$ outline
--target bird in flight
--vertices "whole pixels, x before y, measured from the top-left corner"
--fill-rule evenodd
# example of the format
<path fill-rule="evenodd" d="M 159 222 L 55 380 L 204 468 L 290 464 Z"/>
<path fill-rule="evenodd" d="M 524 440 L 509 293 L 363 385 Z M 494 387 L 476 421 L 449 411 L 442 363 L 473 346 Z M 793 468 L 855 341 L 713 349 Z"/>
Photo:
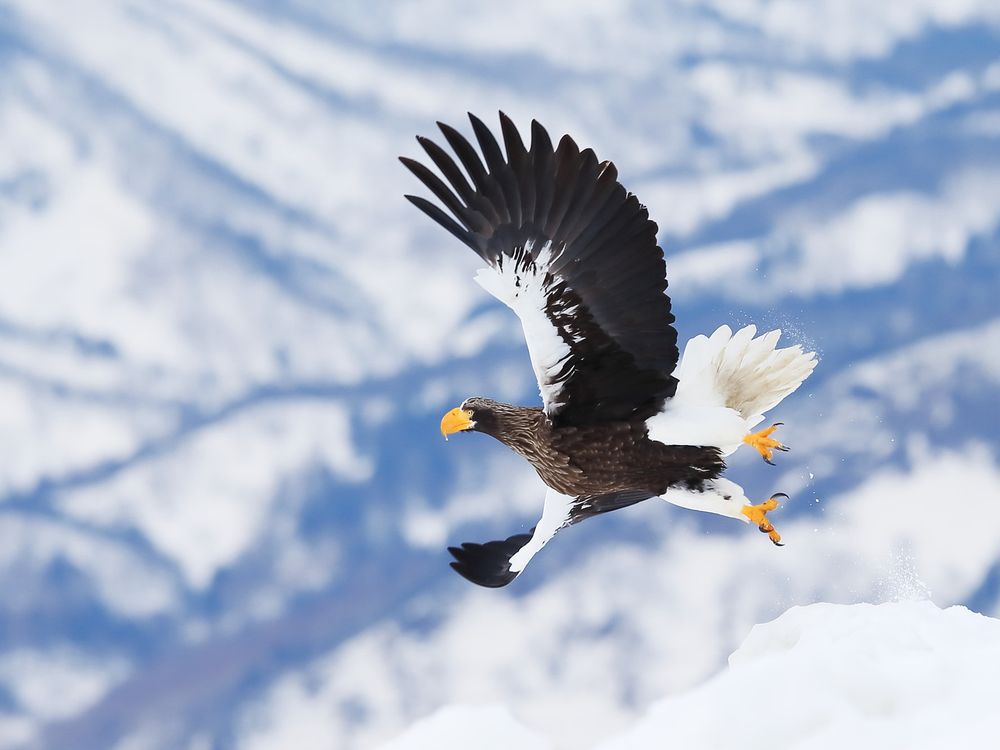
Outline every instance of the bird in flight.
<path fill-rule="evenodd" d="M 486 263 L 474 280 L 519 316 L 543 406 L 516 406 L 473 396 L 443 416 L 441 430 L 445 437 L 465 430 L 489 434 L 529 461 L 547 487 L 541 518 L 530 532 L 495 541 L 449 548 L 455 571 L 474 583 L 489 587 L 507 586 L 559 530 L 588 518 L 656 497 L 685 508 L 714 513 L 755 524 L 779 547 L 781 538 L 767 517 L 785 495 L 779 492 L 759 504 L 750 503 L 739 484 L 722 477 L 726 457 L 746 443 L 770 463 L 775 451 L 788 450 L 772 436 L 778 424 L 752 432 L 768 412 L 803 382 L 816 365 L 815 354 L 796 346 L 778 349 L 778 329 L 757 337 L 752 325 L 733 333 L 727 325 L 689 340 L 680 358 L 667 287 L 664 257 L 646 208 L 618 182 L 616 167 L 563 135 L 556 148 L 538 121 L 531 123 L 530 149 L 508 116 L 499 113 L 504 149 L 480 118 L 469 115 L 479 152 L 452 126 L 437 124 L 461 166 L 439 145 L 421 136 L 417 140 L 441 176 L 414 159 L 400 159 L 444 207 L 413 194 L 405 197 L 470 248 Z"/>

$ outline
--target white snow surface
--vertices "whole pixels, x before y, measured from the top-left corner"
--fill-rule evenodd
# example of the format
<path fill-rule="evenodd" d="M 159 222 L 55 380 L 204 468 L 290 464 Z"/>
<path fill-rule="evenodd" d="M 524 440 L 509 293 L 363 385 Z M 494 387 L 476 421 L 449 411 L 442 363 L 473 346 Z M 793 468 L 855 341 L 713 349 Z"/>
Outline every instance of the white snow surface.
<path fill-rule="evenodd" d="M 442 748 L 474 747 L 480 750 L 509 750 L 514 747 L 523 750 L 544 750 L 548 744 L 516 720 L 507 709 L 501 706 L 449 706 L 418 722 L 398 738 L 384 745 L 380 750 L 437 750 Z"/>
<path fill-rule="evenodd" d="M 694 691 L 661 701 L 627 734 L 601 746 L 601 750 L 629 750 L 659 746 L 666 742 L 684 748 L 831 748 L 857 747 L 908 748 L 974 747 L 1000 732 L 1000 715 L 994 709 L 995 677 L 1000 666 L 1000 622 L 957 605 L 943 610 L 925 600 L 876 605 L 860 604 L 848 606 L 822 603 L 792 608 L 771 623 L 755 626 L 741 647 L 730 656 L 728 669 Z"/>
<path fill-rule="evenodd" d="M 1000 669 L 1000 622 L 957 605 L 943 610 L 925 599 L 890 603 L 842 605 L 823 603 L 791 608 L 771 622 L 754 626 L 740 648 L 729 657 L 729 667 L 695 689 L 663 699 L 629 730 L 608 742 L 585 745 L 606 750 L 646 750 L 657 747 L 715 750 L 719 748 L 840 750 L 851 746 L 907 749 L 981 746 L 983 739 L 1000 733 L 1000 715 L 995 710 L 995 677 Z M 521 725 L 502 707 L 448 706 L 416 724 L 381 750 L 429 750 L 445 747 L 550 748 L 559 747 Z"/>

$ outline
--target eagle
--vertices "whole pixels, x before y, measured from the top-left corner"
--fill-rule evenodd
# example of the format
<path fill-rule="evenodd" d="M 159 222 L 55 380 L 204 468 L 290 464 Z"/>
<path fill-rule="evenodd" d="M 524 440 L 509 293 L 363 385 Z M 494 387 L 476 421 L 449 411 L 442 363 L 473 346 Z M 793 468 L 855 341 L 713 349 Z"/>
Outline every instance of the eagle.
<path fill-rule="evenodd" d="M 456 128 L 437 123 L 458 162 L 433 140 L 418 136 L 417 141 L 438 171 L 408 157 L 399 158 L 441 204 L 412 194 L 404 197 L 480 256 L 485 265 L 474 277 L 480 286 L 515 312 L 520 320 L 541 397 L 541 406 L 517 406 L 473 396 L 446 413 L 439 424 L 444 437 L 461 432 L 481 432 L 498 440 L 530 463 L 547 487 L 541 517 L 532 530 L 500 540 L 449 547 L 454 570 L 474 584 L 494 588 L 508 585 L 560 530 L 586 519 L 657 497 L 684 508 L 714 513 L 755 524 L 779 547 L 782 539 L 767 516 L 787 495 L 777 492 L 761 503 L 751 503 L 739 485 L 723 476 L 726 458 L 744 444 L 756 449 L 767 463 L 787 447 L 772 436 L 780 422 L 753 433 L 767 412 L 805 381 L 817 363 L 816 355 L 797 346 L 777 348 L 780 329 L 758 336 L 753 324 L 734 332 L 727 325 L 688 341 L 680 358 L 658 229 L 637 197 L 621 186 L 615 165 L 564 135 L 556 146 L 538 121 L 531 121 L 529 148 L 509 117 L 499 114 L 502 145 L 479 117 L 468 114 L 479 151 Z"/>

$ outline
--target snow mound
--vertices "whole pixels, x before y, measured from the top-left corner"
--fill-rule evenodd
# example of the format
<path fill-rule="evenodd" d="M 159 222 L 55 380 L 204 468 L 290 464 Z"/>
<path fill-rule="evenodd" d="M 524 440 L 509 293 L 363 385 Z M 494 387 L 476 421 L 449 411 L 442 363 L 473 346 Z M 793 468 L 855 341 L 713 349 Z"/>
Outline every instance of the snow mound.
<path fill-rule="evenodd" d="M 981 746 L 986 739 L 1000 735 L 1000 715 L 994 710 L 996 675 L 1000 673 L 1000 622 L 957 606 L 942 610 L 926 600 L 880 604 L 837 605 L 822 603 L 792 608 L 770 623 L 755 626 L 741 647 L 729 657 L 729 668 L 695 690 L 660 701 L 631 731 L 600 746 L 600 750 L 646 750 L 657 747 L 675 747 L 695 750 L 725 748 L 780 750 L 787 748 L 818 750 L 856 746 L 903 749 Z M 552 746 L 518 723 L 505 708 L 451 706 L 419 722 L 381 750 L 427 750 L 450 747 L 545 749 Z"/>
<path fill-rule="evenodd" d="M 1000 672 L 1000 622 L 957 606 L 942 610 L 928 601 L 845 605 L 819 604 L 792 608 L 770 623 L 755 626 L 742 646 L 729 658 L 729 669 L 693 691 L 661 701 L 627 735 L 601 746 L 601 750 L 627 750 L 669 745 L 688 748 L 842 748 L 852 746 L 891 748 L 971 747 L 1000 732 L 1000 715 L 995 710 L 996 675 Z"/>
<path fill-rule="evenodd" d="M 544 750 L 548 745 L 515 720 L 506 708 L 499 706 L 448 706 L 416 723 L 400 737 L 383 746 L 380 750 L 440 750 L 444 748 L 476 748 L 480 750 Z"/>

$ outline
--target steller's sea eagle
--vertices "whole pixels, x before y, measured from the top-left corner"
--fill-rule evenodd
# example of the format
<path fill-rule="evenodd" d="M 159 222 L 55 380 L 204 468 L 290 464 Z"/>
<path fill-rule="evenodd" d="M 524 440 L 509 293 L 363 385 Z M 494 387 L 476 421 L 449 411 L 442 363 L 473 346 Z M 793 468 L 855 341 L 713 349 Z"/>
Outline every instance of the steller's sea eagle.
<path fill-rule="evenodd" d="M 787 449 L 771 436 L 778 424 L 751 433 L 767 412 L 801 384 L 816 365 L 815 353 L 805 353 L 799 346 L 777 349 L 778 329 L 758 337 L 752 324 L 733 334 L 728 325 L 689 341 L 680 362 L 662 251 L 645 207 L 617 181 L 617 168 L 564 135 L 555 149 L 545 129 L 534 120 L 528 149 L 510 119 L 499 113 L 504 150 L 479 118 L 469 115 L 483 158 L 455 128 L 437 123 L 465 171 L 435 142 L 418 136 L 419 143 L 445 180 L 416 160 L 400 158 L 450 213 L 427 199 L 410 195 L 405 197 L 477 253 L 486 264 L 475 281 L 519 316 L 542 399 L 542 407 L 514 406 L 479 397 L 469 398 L 441 419 L 443 435 L 470 430 L 490 434 L 527 460 L 548 487 L 540 520 L 530 532 L 498 541 L 450 548 L 453 569 L 472 582 L 489 588 L 507 585 L 561 528 L 656 496 L 685 508 L 716 513 L 756 524 L 777 545 L 781 538 L 765 514 L 778 507 L 779 492 L 760 504 L 749 503 L 741 486 L 723 477 L 724 458 L 746 443 L 770 463 L 774 451 Z"/>

